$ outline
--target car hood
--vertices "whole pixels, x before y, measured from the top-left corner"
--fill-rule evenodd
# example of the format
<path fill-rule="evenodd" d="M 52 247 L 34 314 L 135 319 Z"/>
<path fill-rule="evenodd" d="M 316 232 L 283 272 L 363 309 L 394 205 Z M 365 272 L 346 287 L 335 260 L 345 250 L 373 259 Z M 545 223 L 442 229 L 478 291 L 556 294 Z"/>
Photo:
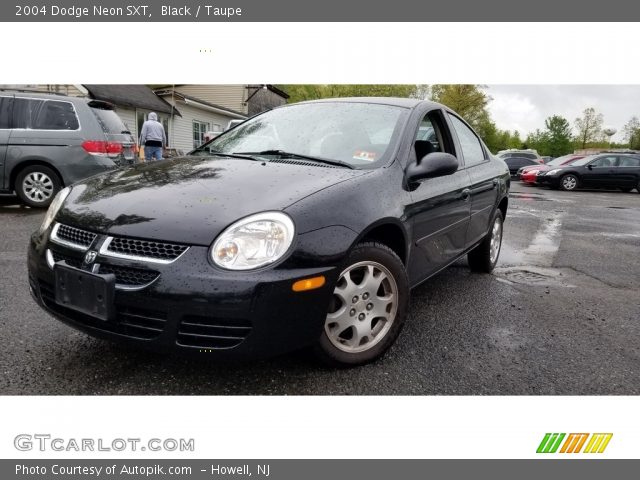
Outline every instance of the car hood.
<path fill-rule="evenodd" d="M 199 245 L 209 245 L 224 228 L 239 219 L 254 213 L 271 210 L 282 210 L 305 197 L 331 186 L 367 174 L 371 170 L 352 170 L 345 168 L 329 168 L 313 164 L 309 165 L 288 164 L 224 158 L 185 157 L 139 165 L 92 177 L 74 185 L 57 218 L 59 222 L 102 233 Z"/>

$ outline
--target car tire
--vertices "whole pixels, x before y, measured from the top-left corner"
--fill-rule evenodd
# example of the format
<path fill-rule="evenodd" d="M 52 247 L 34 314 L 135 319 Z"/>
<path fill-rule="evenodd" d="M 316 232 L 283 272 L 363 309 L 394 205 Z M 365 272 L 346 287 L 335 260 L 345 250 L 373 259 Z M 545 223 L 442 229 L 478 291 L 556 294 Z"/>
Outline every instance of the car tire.
<path fill-rule="evenodd" d="M 628 187 L 621 187 L 620 190 L 625 193 L 627 193 L 631 192 L 632 188 Z"/>
<path fill-rule="evenodd" d="M 14 189 L 19 198 L 28 206 L 39 208 L 47 208 L 53 199 L 62 187 L 62 183 L 57 173 L 48 167 L 40 165 L 32 165 L 25 168 L 19 172 L 15 180 Z"/>
<path fill-rule="evenodd" d="M 314 349 L 315 355 L 326 364 L 335 367 L 348 367 L 366 364 L 382 356 L 396 340 L 403 326 L 407 312 L 410 293 L 408 277 L 403 263 L 396 253 L 384 244 L 373 242 L 359 243 L 352 251 L 343 265 L 334 289 L 334 294 L 329 307 L 322 334 Z"/>
<path fill-rule="evenodd" d="M 491 273 L 496 266 L 501 248 L 503 233 L 503 216 L 501 211 L 497 209 L 493 216 L 489 231 L 480 244 L 468 253 L 468 261 L 470 269 L 475 272 L 484 273 Z"/>
<path fill-rule="evenodd" d="M 565 191 L 572 191 L 578 188 L 579 184 L 579 180 L 575 175 L 571 174 L 567 174 L 560 178 L 559 184 L 561 189 Z"/>

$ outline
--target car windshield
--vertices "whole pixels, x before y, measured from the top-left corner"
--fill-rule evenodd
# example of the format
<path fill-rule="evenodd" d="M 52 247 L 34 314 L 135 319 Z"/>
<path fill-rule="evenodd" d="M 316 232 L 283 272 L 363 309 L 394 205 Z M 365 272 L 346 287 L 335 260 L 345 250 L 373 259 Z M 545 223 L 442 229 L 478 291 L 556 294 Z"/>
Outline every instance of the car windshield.
<path fill-rule="evenodd" d="M 595 156 L 587 156 L 585 157 L 577 160 L 571 163 L 572 166 L 583 166 L 587 164 L 596 158 Z"/>
<path fill-rule="evenodd" d="M 400 131 L 409 113 L 409 109 L 388 105 L 352 102 L 320 102 L 293 105 L 275 109 L 255 117 L 194 150 L 191 155 L 233 154 L 258 157 L 267 160 L 277 157 L 298 157 L 308 160 L 326 160 L 354 168 L 368 168 L 380 166 L 388 161 L 398 140 Z"/>
<path fill-rule="evenodd" d="M 562 165 L 563 163 L 568 161 L 574 155 L 563 155 L 565 156 L 558 157 L 546 163 L 546 165 L 551 166 L 555 166 Z"/>

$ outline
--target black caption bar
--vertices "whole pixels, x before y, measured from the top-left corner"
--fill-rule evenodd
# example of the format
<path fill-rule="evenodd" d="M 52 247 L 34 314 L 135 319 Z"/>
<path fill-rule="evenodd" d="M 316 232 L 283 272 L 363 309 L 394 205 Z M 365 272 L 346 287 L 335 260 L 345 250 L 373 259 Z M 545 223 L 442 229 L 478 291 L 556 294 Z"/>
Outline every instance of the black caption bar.
<path fill-rule="evenodd" d="M 514 460 L 191 460 L 47 460 L 0 460 L 0 476 L 3 480 L 32 478 L 75 480 L 84 479 L 114 479 L 168 478 L 196 480 L 248 480 L 301 480 L 351 480 L 355 479 L 382 480 L 397 479 L 489 478 L 496 480 L 555 478 L 579 478 L 583 480 L 600 480 L 604 478 L 635 478 L 640 460 L 580 460 L 576 459 Z"/>
<path fill-rule="evenodd" d="M 534 1 L 516 0 L 460 0 L 456 2 L 435 1 L 397 0 L 389 2 L 326 0 L 312 2 L 297 0 L 186 0 L 182 2 L 142 1 L 138 4 L 130 1 L 114 0 L 91 1 L 83 0 L 62 0 L 56 1 L 25 0 L 0 3 L 0 21 L 43 22 L 75 21 L 82 22 L 268 22 L 379 22 L 486 21 L 550 22 L 567 21 L 619 21 L 630 22 L 640 20 L 640 3 L 627 0 L 609 0 L 605 2 L 593 0 L 583 0 L 578 3 L 572 0 L 538 0 Z M 553 35 L 548 31 L 529 31 L 522 34 L 537 35 Z M 372 34 L 381 33 L 373 30 Z"/>

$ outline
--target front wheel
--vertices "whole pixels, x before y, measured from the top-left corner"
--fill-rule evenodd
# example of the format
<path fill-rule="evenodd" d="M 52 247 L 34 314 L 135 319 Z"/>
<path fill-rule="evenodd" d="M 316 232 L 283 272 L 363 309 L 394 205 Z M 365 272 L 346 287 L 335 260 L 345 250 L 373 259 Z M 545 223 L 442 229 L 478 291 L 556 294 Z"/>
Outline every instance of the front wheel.
<path fill-rule="evenodd" d="M 503 217 L 501 212 L 498 208 L 494 214 L 489 232 L 487 234 L 480 244 L 468 253 L 468 262 L 472 271 L 484 273 L 491 273 L 497 264 L 501 247 L 503 232 Z"/>
<path fill-rule="evenodd" d="M 563 190 L 568 191 L 572 191 L 577 188 L 579 184 L 578 179 L 575 175 L 569 174 L 563 176 L 560 180 L 560 186 Z"/>
<path fill-rule="evenodd" d="M 393 250 L 380 243 L 367 242 L 357 245 L 349 256 L 336 283 L 326 318 L 323 332 L 315 349 L 316 355 L 327 364 L 334 366 L 353 366 L 365 364 L 383 355 L 394 342 L 401 330 L 406 316 L 409 297 L 409 284 L 406 271 L 402 262 Z"/>

